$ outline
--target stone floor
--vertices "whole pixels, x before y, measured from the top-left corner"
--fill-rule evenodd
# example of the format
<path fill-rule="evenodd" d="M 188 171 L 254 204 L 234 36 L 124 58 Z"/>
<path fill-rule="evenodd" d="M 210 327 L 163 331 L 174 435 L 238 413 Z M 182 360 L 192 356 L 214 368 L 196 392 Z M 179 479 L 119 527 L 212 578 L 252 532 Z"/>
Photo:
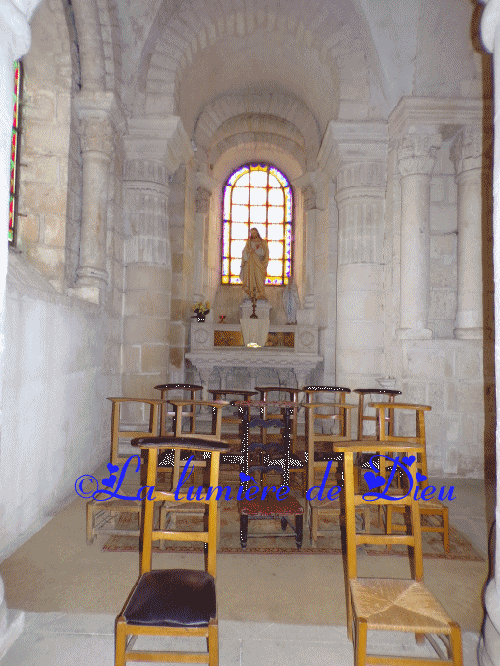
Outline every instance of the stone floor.
<path fill-rule="evenodd" d="M 317 666 L 329 665 L 348 666 L 353 665 L 353 651 L 344 626 L 325 626 L 228 621 L 220 620 L 220 666 L 305 666 L 313 663 Z M 86 666 L 93 664 L 112 666 L 113 662 L 115 615 L 103 614 L 29 613 L 25 614 L 25 627 L 21 636 L 0 661 L 0 666 Z M 477 480 L 463 479 L 454 481 L 456 499 L 449 503 L 451 522 L 463 532 L 482 553 L 487 553 L 487 534 L 485 514 L 485 484 Z M 372 652 L 391 652 L 410 655 L 417 654 L 435 656 L 427 645 L 417 647 L 412 636 L 377 632 L 368 638 Z M 477 666 L 477 652 L 478 634 L 471 632 L 463 632 L 464 666 Z M 433 485 L 451 485 L 449 480 L 434 480 Z"/>

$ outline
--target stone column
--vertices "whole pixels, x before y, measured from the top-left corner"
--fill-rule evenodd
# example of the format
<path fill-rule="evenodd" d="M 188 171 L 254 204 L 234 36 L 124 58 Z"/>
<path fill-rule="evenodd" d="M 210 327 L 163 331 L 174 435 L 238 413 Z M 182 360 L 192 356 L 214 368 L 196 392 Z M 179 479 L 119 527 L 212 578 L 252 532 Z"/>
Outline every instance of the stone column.
<path fill-rule="evenodd" d="M 124 204 L 125 224 L 124 261 L 125 267 L 124 296 L 123 367 L 123 395 L 128 396 L 157 397 L 154 385 L 169 381 L 169 355 L 173 333 L 171 327 L 172 265 L 168 212 L 169 180 L 182 161 L 191 157 L 192 150 L 179 118 L 171 117 L 160 122 L 148 119 L 133 119 L 128 122 L 129 133 L 124 139 L 127 160 L 124 169 Z M 141 412 L 130 411 L 127 418 L 132 422 L 143 422 L 146 416 Z"/>
<path fill-rule="evenodd" d="M 206 259 L 205 255 L 206 249 L 206 236 L 209 225 L 208 219 L 210 207 L 210 200 L 214 184 L 213 180 L 209 175 L 199 170 L 196 174 L 196 181 L 197 187 L 195 201 L 195 225 L 193 241 L 193 249 L 194 253 L 193 258 L 194 263 L 193 270 L 193 303 L 207 301 L 205 278 Z"/>
<path fill-rule="evenodd" d="M 339 212 L 338 255 L 337 348 L 337 384 L 344 386 L 364 388 L 375 384 L 375 378 L 381 375 L 383 368 L 384 339 L 383 298 L 383 248 L 384 226 L 385 168 L 383 162 L 366 162 L 343 165 L 338 172 L 336 200 Z"/>
<path fill-rule="evenodd" d="M 455 165 L 458 196 L 458 303 L 454 334 L 456 339 L 482 339 L 483 329 L 482 302 L 482 227 L 481 223 L 482 201 L 482 184 L 481 180 L 482 170 L 483 134 L 480 126 L 466 126 L 459 133 L 452 146 L 451 157 Z"/>
<path fill-rule="evenodd" d="M 496 397 L 496 451 L 497 471 L 495 521 L 495 551 L 491 565 L 493 576 L 486 586 L 484 598 L 486 613 L 478 655 L 481 666 L 500 666 L 500 477 L 499 473 L 500 447 L 500 385 L 497 380 Z M 500 123 L 496 115 L 494 121 L 493 208 L 493 240 L 494 282 L 495 292 L 494 299 L 495 321 L 495 376 L 500 378 L 500 210 Z M 500 0 L 490 0 L 484 10 L 481 26 L 482 38 L 487 48 L 494 55 L 494 106 L 498 109 L 500 105 Z"/>
<path fill-rule="evenodd" d="M 401 177 L 401 317 L 398 337 L 405 339 L 428 339 L 432 337 L 432 331 L 427 328 L 429 296 L 430 252 L 430 178 L 435 163 L 436 153 L 441 144 L 441 135 L 421 132 L 408 134 L 401 142 L 398 152 L 398 163 Z"/>
<path fill-rule="evenodd" d="M 80 121 L 80 127 L 83 169 L 82 217 L 80 243 L 80 255 L 75 286 L 70 292 L 91 302 L 98 303 L 102 302 L 103 293 L 108 284 L 108 274 L 106 268 L 108 184 L 109 165 L 114 152 L 114 131 L 116 106 L 113 93 L 97 93 L 83 92 L 76 98 L 76 106 Z"/>

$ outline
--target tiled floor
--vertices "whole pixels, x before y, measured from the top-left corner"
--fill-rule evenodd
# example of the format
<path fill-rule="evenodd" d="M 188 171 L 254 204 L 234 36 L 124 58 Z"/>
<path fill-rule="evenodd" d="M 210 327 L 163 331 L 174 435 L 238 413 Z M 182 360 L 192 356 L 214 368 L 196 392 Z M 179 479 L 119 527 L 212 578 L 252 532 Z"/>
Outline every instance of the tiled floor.
<path fill-rule="evenodd" d="M 220 620 L 220 666 L 305 666 L 313 663 L 317 666 L 353 666 L 353 651 L 344 626 L 325 626 L 226 621 Z M 87 666 L 92 663 L 101 666 L 112 666 L 114 649 L 114 627 L 115 615 L 102 614 L 26 613 L 24 633 L 0 661 L 0 666 Z M 450 502 L 450 521 L 463 532 L 482 553 L 487 553 L 484 482 L 466 479 L 454 481 L 456 499 Z M 369 637 L 371 652 L 393 650 L 403 654 L 416 654 L 417 647 L 412 636 L 379 632 Z M 471 632 L 463 632 L 464 666 L 477 666 L 476 654 L 478 635 Z M 435 655 L 427 645 L 417 648 L 430 656 Z M 433 480 L 433 486 L 450 485 L 450 481 Z M 308 559 L 309 566 L 314 566 L 314 557 Z"/>

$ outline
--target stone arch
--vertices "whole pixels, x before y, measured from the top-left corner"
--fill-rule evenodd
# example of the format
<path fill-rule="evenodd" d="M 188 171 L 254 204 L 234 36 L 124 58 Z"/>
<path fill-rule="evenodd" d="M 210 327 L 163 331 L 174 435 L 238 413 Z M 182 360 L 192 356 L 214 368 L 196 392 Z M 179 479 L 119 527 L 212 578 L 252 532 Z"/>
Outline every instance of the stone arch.
<path fill-rule="evenodd" d="M 259 67 L 268 68 L 268 81 L 295 91 L 308 105 L 318 119 L 321 130 L 325 130 L 327 121 L 337 116 L 341 96 L 366 103 L 379 68 L 369 31 L 360 24 L 358 3 L 354 0 L 343 8 L 322 2 L 302 3 L 290 3 L 286 13 L 271 9 L 258 9 L 248 12 L 220 12 L 214 4 L 184 3 L 178 14 L 167 23 L 152 52 L 144 53 L 139 70 L 141 74 L 138 84 L 143 94 L 138 97 L 135 113 L 148 115 L 176 113 L 181 116 L 189 135 L 193 129 L 197 113 L 196 102 L 192 97 L 213 99 L 228 88 L 229 72 L 225 68 L 231 66 L 220 56 L 221 52 L 230 52 L 240 41 L 248 49 L 266 54 L 268 64 L 259 61 Z M 192 94 L 199 87 L 193 83 L 196 76 L 201 75 L 201 84 L 206 85 L 208 78 L 203 70 L 211 60 L 216 60 L 217 80 L 213 86 Z M 375 76 L 370 82 L 365 49 L 374 63 Z M 287 49 L 286 66 L 279 58 Z M 254 82 L 259 76 L 249 76 L 249 82 Z M 241 68 L 238 64 L 238 78 L 241 83 Z"/>

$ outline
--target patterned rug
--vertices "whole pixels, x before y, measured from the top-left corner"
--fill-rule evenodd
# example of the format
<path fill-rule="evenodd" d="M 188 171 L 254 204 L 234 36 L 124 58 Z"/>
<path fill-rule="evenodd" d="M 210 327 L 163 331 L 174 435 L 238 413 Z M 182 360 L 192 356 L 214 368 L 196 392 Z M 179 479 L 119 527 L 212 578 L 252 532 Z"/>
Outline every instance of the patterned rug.
<path fill-rule="evenodd" d="M 300 552 L 296 547 L 293 530 L 289 526 L 282 532 L 279 518 L 267 520 L 250 520 L 247 548 L 243 550 L 240 545 L 239 536 L 239 516 L 236 500 L 220 501 L 220 537 L 218 553 L 249 553 L 280 554 L 322 553 L 335 554 L 342 553 L 342 538 L 338 520 L 332 517 L 320 519 L 319 530 L 332 530 L 331 535 L 318 537 L 315 548 L 311 545 L 308 529 L 304 524 L 304 539 Z M 470 561 L 480 561 L 484 559 L 458 530 L 450 526 L 450 546 L 448 555 L 444 551 L 442 534 L 422 531 L 423 551 L 424 557 Z M 116 552 L 129 552 L 138 550 L 140 539 L 136 536 L 118 535 L 109 537 L 103 547 L 103 551 Z M 159 542 L 154 542 L 153 552 L 200 552 L 203 548 L 203 543 L 164 542 L 165 549 L 160 551 Z M 369 545 L 357 547 L 367 554 L 407 556 L 407 548 L 403 546 L 393 546 L 390 552 L 384 546 Z M 203 528 L 203 517 L 188 517 L 177 514 L 176 519 L 176 529 L 189 531 Z M 137 529 L 137 518 L 131 514 L 122 514 L 119 520 L 119 530 Z M 382 533 L 378 525 L 378 512 L 372 507 L 371 512 L 371 533 Z M 402 520 L 402 516 L 398 515 L 394 520 Z M 423 520 L 435 520 L 423 516 Z M 251 534 L 263 535 L 253 538 Z M 265 534 L 274 534 L 266 538 Z"/>

